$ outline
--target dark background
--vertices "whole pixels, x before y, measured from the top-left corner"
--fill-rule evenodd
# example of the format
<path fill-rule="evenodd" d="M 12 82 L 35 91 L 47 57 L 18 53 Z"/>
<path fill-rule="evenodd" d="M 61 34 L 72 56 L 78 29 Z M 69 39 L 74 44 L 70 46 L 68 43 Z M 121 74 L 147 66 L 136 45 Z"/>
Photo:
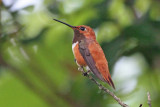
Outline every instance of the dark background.
<path fill-rule="evenodd" d="M 71 46 L 72 46 L 73 31 L 68 27 L 52 20 L 54 18 L 61 20 L 75 26 L 80 25 L 88 25 L 93 28 L 97 36 L 98 41 L 102 47 L 106 55 L 109 65 L 111 74 L 116 87 L 116 90 L 111 89 L 107 84 L 100 82 L 111 90 L 125 102 L 132 107 L 137 107 L 143 103 L 143 107 L 147 107 L 147 92 L 149 91 L 151 94 L 152 103 L 153 107 L 160 107 L 160 93 L 160 0 L 4 0 L 0 1 L 0 21 L 1 19 L 0 26 L 0 106 L 3 107 L 81 107 L 120 107 L 112 97 L 99 90 L 98 87 L 87 78 L 83 77 L 77 69 L 77 65 L 75 64 Z"/>

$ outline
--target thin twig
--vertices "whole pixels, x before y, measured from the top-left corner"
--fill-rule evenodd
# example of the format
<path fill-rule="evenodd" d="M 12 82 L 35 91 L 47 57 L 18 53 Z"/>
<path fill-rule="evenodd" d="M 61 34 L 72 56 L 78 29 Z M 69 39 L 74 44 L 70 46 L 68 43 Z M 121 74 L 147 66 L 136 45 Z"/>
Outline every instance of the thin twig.
<path fill-rule="evenodd" d="M 150 94 L 151 93 L 147 92 L 148 99 L 148 103 L 149 107 L 152 107 L 151 103 L 151 99 Z"/>
<path fill-rule="evenodd" d="M 142 105 L 141 103 L 139 107 L 142 107 Z"/>
<path fill-rule="evenodd" d="M 123 107 L 130 107 L 128 105 L 121 101 L 121 99 L 119 98 L 113 93 L 108 89 L 98 82 L 90 75 L 86 72 L 90 72 L 89 71 L 85 72 L 83 68 L 78 70 L 81 70 L 84 75 L 85 76 L 89 78 L 91 80 L 96 84 L 98 85 L 96 86 L 98 86 L 100 90 L 102 90 L 110 95 Z"/>

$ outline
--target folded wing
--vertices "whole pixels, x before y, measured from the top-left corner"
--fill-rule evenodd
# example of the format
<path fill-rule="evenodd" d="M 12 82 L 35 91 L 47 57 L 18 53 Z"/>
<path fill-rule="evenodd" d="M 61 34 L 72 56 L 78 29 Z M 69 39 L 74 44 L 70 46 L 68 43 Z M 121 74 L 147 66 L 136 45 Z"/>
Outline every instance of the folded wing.
<path fill-rule="evenodd" d="M 99 44 L 95 41 L 93 41 L 87 42 L 82 40 L 79 44 L 79 50 L 82 56 L 86 62 L 91 71 L 101 80 L 108 83 L 108 84 L 114 88 L 115 88 L 110 75 L 108 67 L 108 63 L 106 59 L 102 49 Z"/>

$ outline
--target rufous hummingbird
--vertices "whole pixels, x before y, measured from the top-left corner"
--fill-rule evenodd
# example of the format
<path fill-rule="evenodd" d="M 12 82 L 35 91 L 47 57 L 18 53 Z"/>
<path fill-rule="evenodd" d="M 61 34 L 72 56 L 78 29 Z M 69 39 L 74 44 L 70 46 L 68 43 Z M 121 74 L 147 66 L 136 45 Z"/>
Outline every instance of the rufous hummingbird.
<path fill-rule="evenodd" d="M 72 49 L 77 65 L 82 67 L 86 67 L 90 69 L 93 73 L 93 74 L 97 76 L 101 81 L 106 82 L 115 89 L 115 87 L 113 81 L 112 81 L 108 66 L 108 63 L 105 56 L 103 51 L 101 47 L 97 41 L 96 42 L 96 37 L 94 32 L 93 29 L 88 26 L 83 25 L 77 26 L 73 26 L 61 21 L 60 21 L 56 19 L 52 19 L 58 22 L 62 23 L 68 26 L 74 30 L 74 37 L 72 43 Z"/>

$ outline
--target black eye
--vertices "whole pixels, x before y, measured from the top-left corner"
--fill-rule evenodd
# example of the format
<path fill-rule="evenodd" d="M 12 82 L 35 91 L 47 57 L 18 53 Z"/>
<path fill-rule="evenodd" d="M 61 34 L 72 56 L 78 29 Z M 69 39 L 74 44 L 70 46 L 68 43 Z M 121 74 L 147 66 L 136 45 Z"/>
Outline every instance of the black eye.
<path fill-rule="evenodd" d="M 85 29 L 85 27 L 80 27 L 80 30 L 84 31 Z"/>

